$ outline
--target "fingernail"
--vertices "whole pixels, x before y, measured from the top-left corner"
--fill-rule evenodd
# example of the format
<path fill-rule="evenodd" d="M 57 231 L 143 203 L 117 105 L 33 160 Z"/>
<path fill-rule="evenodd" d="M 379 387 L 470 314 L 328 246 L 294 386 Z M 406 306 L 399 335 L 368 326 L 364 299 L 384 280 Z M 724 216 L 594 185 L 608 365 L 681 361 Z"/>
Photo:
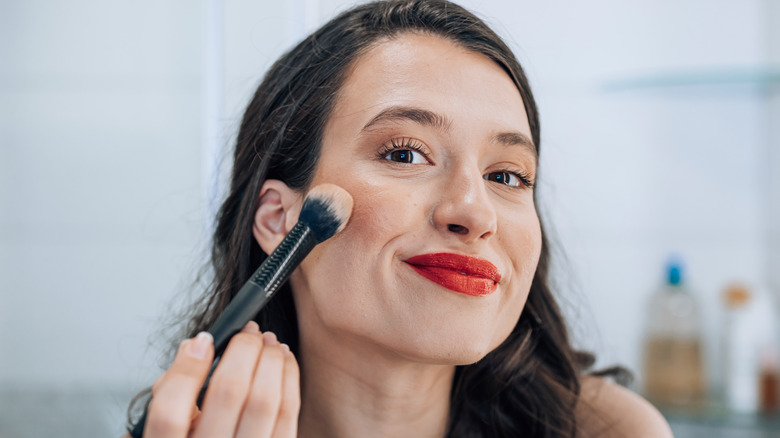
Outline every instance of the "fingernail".
<path fill-rule="evenodd" d="M 213 342 L 213 336 L 209 332 L 203 331 L 198 334 L 194 339 L 191 345 L 190 344 L 189 352 L 192 357 L 199 359 L 205 359 L 209 351 L 210 346 Z"/>
<path fill-rule="evenodd" d="M 278 342 L 277 338 L 275 334 L 271 332 L 266 332 L 264 333 L 263 334 L 264 344 L 267 345 L 271 346 L 272 345 L 276 345 Z"/>
<path fill-rule="evenodd" d="M 253 333 L 258 333 L 259 331 L 259 325 L 254 321 L 250 321 L 242 328 L 242 332 Z"/>
<path fill-rule="evenodd" d="M 285 357 L 291 357 L 292 355 L 290 348 L 287 344 L 283 343 L 280 344 L 282 350 Z"/>

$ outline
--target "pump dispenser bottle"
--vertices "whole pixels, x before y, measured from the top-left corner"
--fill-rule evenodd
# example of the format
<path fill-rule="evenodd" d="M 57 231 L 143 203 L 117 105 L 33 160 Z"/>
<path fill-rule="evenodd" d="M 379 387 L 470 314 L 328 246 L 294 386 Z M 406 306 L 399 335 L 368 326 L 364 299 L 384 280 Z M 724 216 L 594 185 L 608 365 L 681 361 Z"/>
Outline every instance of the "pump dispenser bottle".
<path fill-rule="evenodd" d="M 672 258 L 668 264 L 666 270 L 666 281 L 652 296 L 649 304 L 645 330 L 643 375 L 645 396 L 657 405 L 667 409 L 696 409 L 702 406 L 706 396 L 706 378 L 704 365 L 700 307 L 695 297 L 684 283 L 683 268 L 680 259 Z"/>

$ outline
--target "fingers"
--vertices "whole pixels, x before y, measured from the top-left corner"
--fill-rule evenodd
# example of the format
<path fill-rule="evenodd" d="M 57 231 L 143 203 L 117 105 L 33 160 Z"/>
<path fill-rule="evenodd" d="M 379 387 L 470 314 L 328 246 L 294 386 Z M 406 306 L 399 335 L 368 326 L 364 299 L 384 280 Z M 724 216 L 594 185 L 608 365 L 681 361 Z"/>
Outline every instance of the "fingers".
<path fill-rule="evenodd" d="M 263 340 L 256 323 L 250 322 L 242 331 L 232 337 L 210 381 L 202 407 L 194 437 L 201 438 L 223 436 L 233 436 L 245 402 L 250 390 L 255 369 L 263 347 Z"/>
<path fill-rule="evenodd" d="M 300 391 L 300 373 L 298 365 L 294 355 L 290 352 L 288 347 L 284 345 L 284 366 L 284 371 L 282 389 L 282 399 L 273 438 L 292 438 L 297 437 L 298 418 L 301 404 Z"/>
<path fill-rule="evenodd" d="M 261 334 L 256 323 L 251 322 L 232 338 L 212 376 L 200 412 L 195 405 L 202 385 L 208 374 L 214 356 L 213 340 L 209 334 L 205 333 L 182 343 L 171 367 L 154 383 L 144 436 L 148 438 L 201 438 L 218 436 L 291 438 L 296 436 L 298 415 L 300 408 L 300 374 L 297 362 L 287 346 L 279 343 L 272 333 Z"/>
<path fill-rule="evenodd" d="M 264 333 L 264 349 L 256 370 L 251 390 L 244 409 L 236 438 L 261 437 L 294 437 L 297 429 L 297 421 L 300 404 L 299 375 L 297 363 L 286 345 L 280 344 L 272 333 Z"/>
<path fill-rule="evenodd" d="M 151 438 L 173 438 L 186 437 L 190 427 L 193 411 L 200 388 L 206 377 L 210 368 L 213 356 L 213 339 L 209 333 L 203 331 L 194 338 L 183 341 L 171 366 L 154 384 L 152 392 L 153 396 L 150 404 L 144 433 L 144 437 Z"/>

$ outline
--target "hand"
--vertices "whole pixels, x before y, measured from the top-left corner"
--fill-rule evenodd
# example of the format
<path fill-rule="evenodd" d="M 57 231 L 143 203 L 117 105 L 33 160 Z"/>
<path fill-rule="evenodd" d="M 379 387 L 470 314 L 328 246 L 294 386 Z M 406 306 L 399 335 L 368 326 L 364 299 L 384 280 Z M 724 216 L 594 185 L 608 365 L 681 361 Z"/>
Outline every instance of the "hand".
<path fill-rule="evenodd" d="M 205 332 L 182 342 L 172 366 L 154 382 L 144 435 L 147 438 L 183 438 L 246 437 L 291 438 L 296 436 L 298 415 L 300 408 L 299 369 L 296 360 L 287 346 L 278 342 L 275 335 L 269 332 L 261 334 L 256 323 L 252 321 L 231 339 L 210 381 L 201 410 L 196 407 L 196 399 L 210 369 L 214 353 L 212 336 Z"/>

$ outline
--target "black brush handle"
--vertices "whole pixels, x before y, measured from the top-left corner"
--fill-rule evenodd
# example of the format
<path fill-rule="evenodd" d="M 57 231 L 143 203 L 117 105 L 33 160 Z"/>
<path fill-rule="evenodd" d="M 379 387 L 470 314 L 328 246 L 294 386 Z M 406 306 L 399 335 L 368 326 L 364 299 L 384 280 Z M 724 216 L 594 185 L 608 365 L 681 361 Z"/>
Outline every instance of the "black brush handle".
<path fill-rule="evenodd" d="M 315 246 L 317 242 L 311 229 L 302 222 L 298 222 L 278 246 L 263 262 L 235 296 L 208 330 L 214 336 L 215 362 L 224 351 L 231 338 L 243 328 L 249 321 L 254 319 L 257 314 L 288 278 L 293 271 Z M 130 433 L 133 438 L 142 438 L 148 411 L 148 405 L 143 414 Z M 197 403 L 200 406 L 212 374 L 216 366 L 216 362 L 212 366 L 207 378 L 201 389 Z"/>
<path fill-rule="evenodd" d="M 257 314 L 288 278 L 293 271 L 313 248 L 317 243 L 310 228 L 302 222 L 298 222 L 273 252 L 265 260 L 239 291 L 208 330 L 214 336 L 215 358 L 220 356 L 226 347 L 230 339 L 246 325 L 249 321 L 254 319 Z"/>

